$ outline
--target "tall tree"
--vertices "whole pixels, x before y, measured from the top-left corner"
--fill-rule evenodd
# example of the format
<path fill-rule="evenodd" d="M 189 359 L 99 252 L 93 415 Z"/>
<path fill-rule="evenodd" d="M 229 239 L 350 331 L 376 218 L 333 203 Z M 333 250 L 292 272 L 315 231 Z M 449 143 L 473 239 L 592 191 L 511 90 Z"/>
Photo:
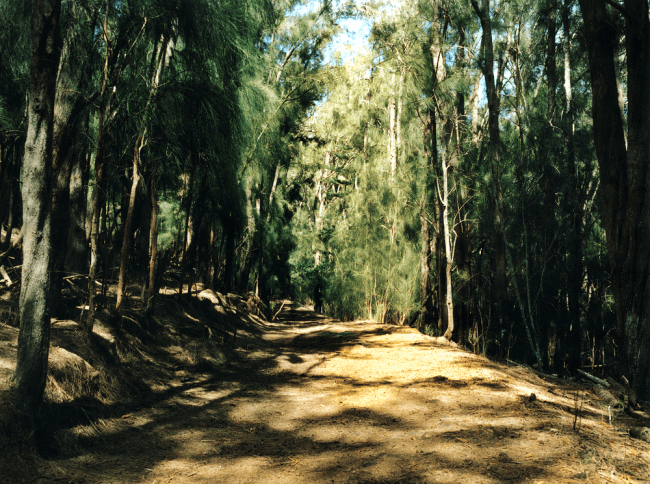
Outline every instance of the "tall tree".
<path fill-rule="evenodd" d="M 20 300 L 20 326 L 17 364 L 13 378 L 20 409 L 28 416 L 32 416 L 40 405 L 45 387 L 49 349 L 52 271 L 54 266 L 52 241 L 53 235 L 51 198 L 52 194 L 52 147 L 54 116 L 55 88 L 60 56 L 60 24 L 61 0 L 38 0 L 34 2 L 32 55 L 31 59 L 27 134 L 23 170 L 23 210 L 24 236 L 22 282 Z"/>
<path fill-rule="evenodd" d="M 60 63 L 57 78 L 53 142 L 53 183 L 52 206 L 54 225 L 57 229 L 54 234 L 53 246 L 55 267 L 52 276 L 53 312 L 59 311 L 59 301 L 62 287 L 71 219 L 75 219 L 77 214 L 73 214 L 70 206 L 71 194 L 71 175 L 75 166 L 80 170 L 80 165 L 84 164 L 87 131 L 86 127 L 89 114 L 88 92 L 93 43 L 92 36 L 98 9 L 94 4 L 87 9 L 73 1 L 67 8 Z M 75 204 L 74 208 L 79 209 L 79 204 Z M 85 251 L 80 254 L 85 255 Z"/>
<path fill-rule="evenodd" d="M 640 397 L 646 399 L 650 398 L 650 277 L 650 184 L 647 158 L 650 151 L 650 91 L 646 88 L 650 83 L 650 63 L 647 56 L 650 51 L 650 23 L 647 0 L 625 0 L 623 5 L 603 0 L 580 0 L 589 62 L 593 100 L 593 133 L 602 184 L 603 218 L 612 273 L 612 284 L 615 298 L 618 333 L 624 344 L 620 371 L 627 376 Z M 621 13 L 625 24 L 625 48 L 627 56 L 627 117 L 628 133 L 626 146 L 625 130 L 618 95 L 615 57 L 620 33 L 618 27 Z"/>

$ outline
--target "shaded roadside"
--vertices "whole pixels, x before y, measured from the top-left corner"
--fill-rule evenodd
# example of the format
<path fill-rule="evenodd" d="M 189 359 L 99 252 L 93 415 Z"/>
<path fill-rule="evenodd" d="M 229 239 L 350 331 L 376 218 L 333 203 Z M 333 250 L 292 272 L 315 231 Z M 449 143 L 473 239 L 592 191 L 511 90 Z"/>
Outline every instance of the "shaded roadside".
<path fill-rule="evenodd" d="M 365 323 L 341 323 L 309 311 L 287 305 L 273 322 L 256 323 L 257 333 L 242 328 L 238 347 L 229 349 L 228 363 L 213 371 L 172 373 L 165 388 L 144 404 L 125 409 L 123 415 L 109 420 L 95 419 L 79 442 L 76 451 L 44 460 L 34 482 L 138 483 L 267 482 L 307 483 L 478 482 L 630 482 L 622 480 L 648 477 L 648 444 L 624 436 L 622 417 L 611 426 L 604 418 L 603 409 L 585 387 L 560 381 L 548 381 L 520 368 L 510 368 L 458 349 L 436 346 L 431 339 L 409 328 Z M 579 414 L 580 432 L 573 431 L 575 394 L 583 408 Z"/>

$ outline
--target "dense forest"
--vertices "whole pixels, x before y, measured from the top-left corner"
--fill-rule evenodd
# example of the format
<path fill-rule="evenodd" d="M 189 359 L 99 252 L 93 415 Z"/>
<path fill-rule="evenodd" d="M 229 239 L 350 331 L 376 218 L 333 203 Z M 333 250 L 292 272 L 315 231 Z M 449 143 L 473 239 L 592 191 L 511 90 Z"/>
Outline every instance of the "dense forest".
<path fill-rule="evenodd" d="M 74 279 L 86 331 L 92 332 L 96 310 L 103 307 L 118 315 L 130 304 L 153 312 L 160 287 L 172 280 L 180 296 L 198 287 L 253 294 L 266 302 L 286 295 L 346 321 L 358 318 L 418 327 L 423 332 L 453 340 L 481 353 L 526 361 L 547 372 L 569 374 L 586 366 L 627 378 L 640 396 L 650 400 L 650 210 L 648 158 L 650 139 L 650 24 L 646 0 L 415 0 L 354 2 L 282 0 L 4 0 L 0 5 L 0 257 L 6 285 L 15 288 L 8 271 L 20 272 L 20 341 L 14 386 L 28 413 L 38 406 L 45 384 L 50 318 L 67 312 L 65 298 Z M 368 28 L 363 45 L 346 43 L 350 29 Z"/>

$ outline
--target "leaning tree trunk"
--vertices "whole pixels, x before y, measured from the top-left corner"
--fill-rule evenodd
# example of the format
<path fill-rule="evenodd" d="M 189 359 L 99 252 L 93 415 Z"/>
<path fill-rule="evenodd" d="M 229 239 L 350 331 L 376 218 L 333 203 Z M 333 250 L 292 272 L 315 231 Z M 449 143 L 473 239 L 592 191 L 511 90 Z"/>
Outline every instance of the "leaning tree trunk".
<path fill-rule="evenodd" d="M 53 267 L 51 209 L 52 184 L 52 148 L 55 90 L 55 86 L 60 54 L 59 47 L 61 0 L 36 0 L 34 4 L 32 50 L 28 114 L 28 123 L 23 166 L 23 212 L 24 234 L 22 279 L 19 305 L 20 321 L 17 362 L 13 378 L 19 408 L 26 416 L 33 416 L 42 400 L 46 380 L 50 338 L 51 272 Z"/>

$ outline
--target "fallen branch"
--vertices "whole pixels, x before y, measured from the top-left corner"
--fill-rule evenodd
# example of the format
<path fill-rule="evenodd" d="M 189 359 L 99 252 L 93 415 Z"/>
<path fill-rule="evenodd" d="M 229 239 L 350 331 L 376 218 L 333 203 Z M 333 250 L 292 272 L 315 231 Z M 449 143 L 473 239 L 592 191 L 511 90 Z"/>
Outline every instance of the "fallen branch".
<path fill-rule="evenodd" d="M 89 276 L 86 274 L 74 274 L 67 276 L 63 277 L 63 280 L 67 280 L 81 278 L 86 278 Z"/>
<path fill-rule="evenodd" d="M 273 316 L 271 320 L 271 323 L 274 320 L 281 311 L 283 308 L 285 304 L 286 300 L 283 300 L 282 304 L 279 310 Z"/>
<path fill-rule="evenodd" d="M 2 275 L 4 281 L 6 281 L 7 285 L 10 286 L 12 285 L 12 281 L 10 277 L 5 269 L 3 265 L 0 265 L 0 275 Z"/>
<path fill-rule="evenodd" d="M 91 425 L 97 433 L 98 435 L 102 435 L 102 434 L 92 421 L 88 415 L 83 407 L 81 407 L 81 409 Z"/>
<path fill-rule="evenodd" d="M 546 379 L 547 378 L 549 379 L 554 378 L 558 378 L 558 375 L 545 373 L 537 369 L 524 364 L 521 364 L 511 360 L 507 359 L 506 360 L 507 362 L 514 365 L 518 366 L 522 368 L 527 369 L 536 374 Z"/>
<path fill-rule="evenodd" d="M 533 370 L 530 366 L 523 364 L 518 363 L 509 359 L 506 359 L 507 362 L 514 365 L 522 367 L 528 369 L 532 371 Z"/>
<path fill-rule="evenodd" d="M 583 376 L 589 379 L 595 383 L 604 386 L 605 388 L 609 388 L 611 387 L 610 383 L 583 371 L 584 370 L 577 369 L 576 371 Z"/>

